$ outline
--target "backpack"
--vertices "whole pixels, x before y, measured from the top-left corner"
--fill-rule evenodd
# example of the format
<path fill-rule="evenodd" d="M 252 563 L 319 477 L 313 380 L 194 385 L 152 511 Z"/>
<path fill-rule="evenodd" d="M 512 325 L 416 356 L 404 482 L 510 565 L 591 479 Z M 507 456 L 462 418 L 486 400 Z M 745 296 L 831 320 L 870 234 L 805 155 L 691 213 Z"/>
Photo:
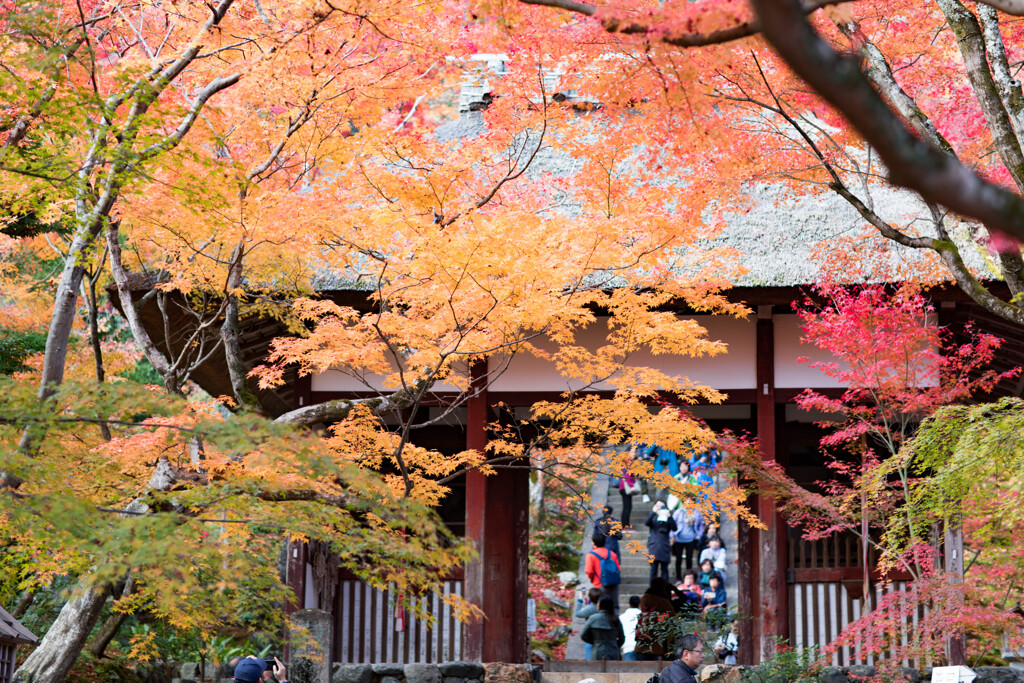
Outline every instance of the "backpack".
<path fill-rule="evenodd" d="M 594 551 L 590 553 L 599 559 L 600 573 L 600 579 L 602 586 L 611 586 L 621 584 L 621 575 L 620 570 L 612 557 L 611 551 L 607 551 L 607 555 L 602 557 Z"/>

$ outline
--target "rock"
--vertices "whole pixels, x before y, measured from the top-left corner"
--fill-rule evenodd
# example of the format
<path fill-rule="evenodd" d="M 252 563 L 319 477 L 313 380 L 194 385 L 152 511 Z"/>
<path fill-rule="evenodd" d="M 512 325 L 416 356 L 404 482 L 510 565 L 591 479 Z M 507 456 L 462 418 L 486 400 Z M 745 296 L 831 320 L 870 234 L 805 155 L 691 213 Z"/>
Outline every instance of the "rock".
<path fill-rule="evenodd" d="M 564 585 L 569 585 L 574 583 L 578 583 L 578 576 L 576 572 L 567 571 L 563 571 L 558 573 L 558 578 L 560 582 Z"/>
<path fill-rule="evenodd" d="M 701 667 L 699 673 L 699 679 L 702 683 L 706 683 L 712 681 L 718 681 L 724 677 L 729 667 L 721 664 L 712 664 Z"/>
<path fill-rule="evenodd" d="M 407 664 L 404 669 L 405 677 L 407 683 L 442 683 L 442 675 L 437 665 L 431 664 Z"/>
<path fill-rule="evenodd" d="M 380 679 L 380 683 L 402 683 L 400 678 L 392 676 L 385 676 Z"/>
<path fill-rule="evenodd" d="M 184 680 L 191 680 L 195 681 L 200 679 L 200 663 L 183 663 L 180 668 L 180 678 Z"/>
<path fill-rule="evenodd" d="M 394 677 L 399 678 L 404 676 L 404 664 L 396 663 L 377 663 L 372 665 L 373 674 L 383 677 Z"/>
<path fill-rule="evenodd" d="M 534 683 L 540 683 L 541 680 L 542 668 L 536 664 L 528 663 L 523 665 L 524 669 Z"/>
<path fill-rule="evenodd" d="M 533 683 L 530 674 L 523 667 L 512 664 L 502 663 L 491 663 L 484 665 L 485 671 L 484 683 Z"/>
<path fill-rule="evenodd" d="M 543 592 L 545 599 L 552 604 L 564 609 L 570 608 L 570 604 L 559 598 L 552 589 L 545 589 Z"/>
<path fill-rule="evenodd" d="M 339 664 L 335 663 L 331 679 L 331 683 L 373 683 L 374 667 L 368 664 Z M 398 668 L 402 668 L 400 664 Z"/>
<path fill-rule="evenodd" d="M 723 677 L 724 683 L 741 683 L 743 680 L 743 671 L 748 669 L 751 667 L 729 666 L 727 671 Z"/>
<path fill-rule="evenodd" d="M 443 677 L 443 683 L 465 683 L 465 679 L 461 677 Z"/>
<path fill-rule="evenodd" d="M 572 625 L 562 625 L 554 628 L 547 633 L 547 639 L 556 640 L 567 637 L 572 633 Z"/>
<path fill-rule="evenodd" d="M 1024 678 L 1018 674 L 1015 670 L 1009 667 L 981 666 L 974 669 L 977 676 L 976 683 L 1020 683 Z"/>
<path fill-rule="evenodd" d="M 866 665 L 854 665 L 845 669 L 848 678 L 852 680 L 857 679 L 865 679 L 873 677 L 875 675 L 876 671 L 874 666 Z"/>
<path fill-rule="evenodd" d="M 848 678 L 842 669 L 834 667 L 825 667 L 821 669 L 818 677 L 819 683 L 848 683 Z"/>
<path fill-rule="evenodd" d="M 458 677 L 466 679 L 479 679 L 483 677 L 484 673 L 484 665 L 476 662 L 458 661 L 439 663 L 438 668 L 441 674 L 446 677 Z"/>

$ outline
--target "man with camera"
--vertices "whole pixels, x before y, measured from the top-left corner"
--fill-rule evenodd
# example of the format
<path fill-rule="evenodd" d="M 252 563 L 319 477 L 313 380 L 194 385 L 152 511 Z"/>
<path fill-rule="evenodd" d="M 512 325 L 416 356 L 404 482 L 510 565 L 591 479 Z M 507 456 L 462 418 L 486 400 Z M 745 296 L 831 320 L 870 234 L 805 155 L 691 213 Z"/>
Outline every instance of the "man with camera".
<path fill-rule="evenodd" d="M 234 670 L 234 679 L 240 683 L 258 683 L 269 682 L 273 677 L 279 683 L 287 683 L 286 674 L 286 669 L 282 662 L 276 657 L 272 659 L 264 659 L 251 655 L 239 661 Z"/>
<path fill-rule="evenodd" d="M 738 648 L 738 625 L 733 621 L 730 632 L 719 637 L 715 643 L 713 648 L 717 656 L 727 665 L 737 665 L 737 660 L 736 656 Z"/>

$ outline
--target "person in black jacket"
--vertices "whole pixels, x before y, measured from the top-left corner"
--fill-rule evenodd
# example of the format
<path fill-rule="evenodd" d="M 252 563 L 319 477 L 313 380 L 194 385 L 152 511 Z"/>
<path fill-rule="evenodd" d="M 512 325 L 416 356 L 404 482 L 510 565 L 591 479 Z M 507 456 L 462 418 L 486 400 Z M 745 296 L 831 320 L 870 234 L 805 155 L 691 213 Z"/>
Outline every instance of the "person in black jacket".
<path fill-rule="evenodd" d="M 697 668 L 703 663 L 705 646 L 703 639 L 695 634 L 686 634 L 680 639 L 677 649 L 680 657 L 661 673 L 658 683 L 696 683 Z"/>
<path fill-rule="evenodd" d="M 671 558 L 671 548 L 670 533 L 677 530 L 676 523 L 663 501 L 659 500 L 654 505 L 645 522 L 650 529 L 647 545 L 647 551 L 653 558 L 650 569 L 650 579 L 652 580 L 660 573 L 662 578 L 668 582 L 668 565 Z"/>
<path fill-rule="evenodd" d="M 613 516 L 613 509 L 610 505 L 605 505 L 602 511 L 604 515 L 595 521 L 594 530 L 595 535 L 599 533 L 605 536 L 605 547 L 616 554 L 621 559 L 621 555 L 619 547 L 619 541 L 623 536 L 622 532 L 623 524 Z"/>

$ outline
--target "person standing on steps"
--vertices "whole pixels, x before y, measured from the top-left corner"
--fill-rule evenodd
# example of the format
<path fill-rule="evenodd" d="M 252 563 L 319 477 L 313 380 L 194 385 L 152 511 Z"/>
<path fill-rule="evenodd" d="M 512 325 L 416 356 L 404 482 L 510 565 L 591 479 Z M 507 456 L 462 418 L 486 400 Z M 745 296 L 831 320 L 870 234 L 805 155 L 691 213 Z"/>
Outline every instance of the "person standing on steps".
<path fill-rule="evenodd" d="M 677 649 L 680 657 L 661 673 L 659 683 L 696 683 L 697 669 L 704 660 L 704 640 L 696 634 L 686 634 L 680 639 Z"/>
<path fill-rule="evenodd" d="M 685 552 L 685 568 L 688 570 L 692 568 L 696 549 L 704 529 L 704 523 L 702 515 L 697 511 L 681 505 L 673 513 L 673 518 L 676 522 L 677 529 L 672 535 L 672 552 L 675 559 L 675 578 L 677 582 L 681 580 L 683 557 Z"/>
<path fill-rule="evenodd" d="M 624 527 L 631 527 L 631 517 L 633 496 L 642 492 L 642 485 L 639 479 L 630 473 L 628 468 L 623 468 L 619 480 L 618 487 L 622 501 L 622 516 L 621 520 Z M 632 457 L 635 459 L 642 459 L 644 448 L 641 444 L 634 448 Z"/>
<path fill-rule="evenodd" d="M 638 657 L 636 651 L 636 635 L 639 617 L 641 613 L 640 606 L 641 596 L 634 595 L 629 597 L 629 608 L 622 612 L 619 618 L 622 625 L 625 637 L 625 641 L 622 647 L 623 660 L 628 661 L 637 661 Z"/>
<path fill-rule="evenodd" d="M 580 636 L 584 643 L 590 642 L 593 646 L 588 660 L 621 660 L 620 650 L 625 640 L 622 624 L 616 616 L 611 599 L 606 595 L 600 598 L 598 610 L 588 618 L 581 632 Z"/>
<path fill-rule="evenodd" d="M 592 615 L 597 612 L 599 603 L 603 593 L 600 588 L 592 587 L 587 593 L 587 601 L 585 605 L 581 600 L 575 612 L 575 616 L 585 621 Z M 584 642 L 584 659 L 589 661 L 593 645 L 589 643 Z"/>
<path fill-rule="evenodd" d="M 604 515 L 595 521 L 594 530 L 595 535 L 599 533 L 605 536 L 605 547 L 621 559 L 621 555 L 619 547 L 619 541 L 622 537 L 622 523 L 613 516 L 613 507 L 605 505 L 602 511 Z"/>
<path fill-rule="evenodd" d="M 587 555 L 585 559 L 585 573 L 593 586 L 599 589 L 612 600 L 616 611 L 618 610 L 619 586 L 621 582 L 621 572 L 619 559 L 617 555 L 605 547 L 606 537 L 602 534 L 595 532 L 592 538 L 593 548 Z"/>
<path fill-rule="evenodd" d="M 651 562 L 650 577 L 653 580 L 660 570 L 662 578 L 668 582 L 668 565 L 671 559 L 671 545 L 670 534 L 676 530 L 676 523 L 663 501 L 658 500 L 654 505 L 645 522 L 650 529 L 647 545 L 647 553 L 654 557 Z"/>

